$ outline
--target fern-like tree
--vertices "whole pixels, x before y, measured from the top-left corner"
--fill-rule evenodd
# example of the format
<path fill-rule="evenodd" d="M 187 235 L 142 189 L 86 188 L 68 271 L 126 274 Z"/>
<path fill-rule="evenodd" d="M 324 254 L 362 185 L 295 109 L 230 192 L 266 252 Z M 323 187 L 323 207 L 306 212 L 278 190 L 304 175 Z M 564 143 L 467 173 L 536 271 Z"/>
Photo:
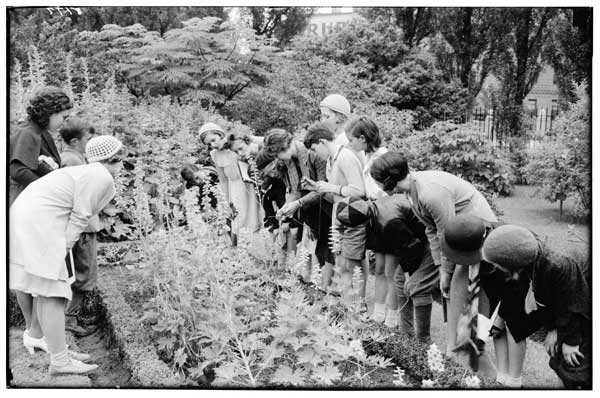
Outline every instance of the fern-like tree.
<path fill-rule="evenodd" d="M 267 69 L 270 62 L 270 53 L 277 49 L 272 44 L 272 40 L 256 34 L 251 28 L 222 21 L 214 16 L 204 18 L 193 18 L 182 22 L 183 27 L 169 30 L 161 37 L 157 32 L 147 31 L 143 26 L 138 24 L 123 28 L 115 25 L 104 26 L 101 32 L 82 32 L 81 37 L 89 42 L 91 47 L 98 46 L 102 49 L 100 56 L 114 57 L 123 79 L 130 91 L 137 97 L 149 95 L 170 95 L 179 102 L 198 101 L 207 106 L 213 106 L 218 109 L 252 84 L 263 84 L 270 77 Z"/>

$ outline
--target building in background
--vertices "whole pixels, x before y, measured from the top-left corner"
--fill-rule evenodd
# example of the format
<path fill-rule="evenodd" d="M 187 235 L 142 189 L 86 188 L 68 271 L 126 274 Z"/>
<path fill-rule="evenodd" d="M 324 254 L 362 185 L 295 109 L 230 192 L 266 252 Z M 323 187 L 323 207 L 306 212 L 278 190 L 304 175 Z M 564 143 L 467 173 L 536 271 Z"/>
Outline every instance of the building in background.
<path fill-rule="evenodd" d="M 342 28 L 348 24 L 357 14 L 353 12 L 352 7 L 321 7 L 316 9 L 310 19 L 310 21 L 305 30 L 304 33 L 308 35 L 313 35 L 321 37 L 324 37 L 337 30 Z"/>

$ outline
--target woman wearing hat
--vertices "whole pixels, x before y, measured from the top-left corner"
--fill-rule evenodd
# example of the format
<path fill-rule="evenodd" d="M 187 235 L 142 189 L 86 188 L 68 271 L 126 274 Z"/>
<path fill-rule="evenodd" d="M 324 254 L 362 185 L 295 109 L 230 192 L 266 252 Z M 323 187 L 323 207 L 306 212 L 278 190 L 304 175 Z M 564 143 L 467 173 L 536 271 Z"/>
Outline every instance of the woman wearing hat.
<path fill-rule="evenodd" d="M 454 350 L 457 338 L 457 325 L 459 317 L 466 303 L 467 295 L 467 286 L 469 264 L 456 264 L 448 260 L 442 253 L 440 249 L 440 237 L 449 221 L 458 214 L 467 213 L 472 213 L 489 222 L 497 222 L 497 219 L 483 195 L 479 192 L 468 182 L 447 172 L 430 170 L 426 171 L 410 171 L 406 160 L 399 152 L 388 152 L 376 159 L 371 167 L 371 174 L 385 192 L 405 193 L 411 205 L 413 212 L 425 226 L 434 262 L 440 271 L 440 287 L 444 296 L 449 296 L 450 302 L 448 313 L 447 336 L 447 344 L 446 355 L 456 357 Z"/>
<path fill-rule="evenodd" d="M 122 166 L 119 152 L 122 146 L 121 142 L 113 136 L 99 136 L 89 140 L 86 146 L 86 156 L 89 164 L 59 169 L 29 184 L 10 207 L 9 287 L 26 295 L 36 297 L 36 311 L 43 336 L 30 336 L 27 329 L 23 336 L 23 344 L 33 354 L 35 347 L 50 353 L 50 374 L 84 373 L 97 369 L 96 365 L 86 364 L 80 361 L 89 359 L 89 355 L 68 351 L 65 340 L 65 304 L 72 298 L 71 283 L 75 280 L 70 251 L 88 224 L 91 217 L 98 214 L 115 195 L 114 177 L 118 174 Z M 33 322 L 30 315 L 22 308 L 23 314 L 29 324 Z"/>
<path fill-rule="evenodd" d="M 480 264 L 479 272 L 481 291 L 478 308 L 480 313 L 493 320 L 493 325 L 489 333 L 493 338 L 495 351 L 496 365 L 496 381 L 504 386 L 514 388 L 519 388 L 523 385 L 521 379 L 526 349 L 525 339 L 516 341 L 511 332 L 514 328 L 514 333 L 521 334 L 529 324 L 535 323 L 535 319 L 531 319 L 523 310 L 524 294 L 527 289 L 527 283 L 523 284 L 523 280 L 507 280 L 506 275 L 496 267 L 483 260 L 481 251 L 486 237 L 500 224 L 489 222 L 473 214 L 459 214 L 449 221 L 441 237 L 441 248 L 444 255 L 448 260 L 458 264 Z M 507 328 L 503 318 L 506 313 L 511 313 L 511 329 Z M 472 336 L 468 331 L 464 330 L 457 333 L 464 338 Z M 485 351 L 479 363 L 487 362 Z M 467 341 L 458 341 L 457 345 L 464 345 Z M 463 328 L 468 326 L 462 322 Z M 462 314 L 467 317 L 472 314 Z M 489 371 L 491 378 L 491 365 Z"/>
<path fill-rule="evenodd" d="M 524 295 L 510 302 L 502 302 L 499 314 L 505 322 L 507 335 L 518 344 L 543 325 L 548 332 L 545 343 L 546 348 L 551 357 L 549 364 L 561 379 L 566 388 L 591 388 L 591 354 L 591 282 L 588 263 L 580 264 L 568 257 L 557 253 L 550 249 L 531 232 L 525 228 L 514 225 L 503 225 L 490 232 L 482 248 L 482 258 L 503 271 L 513 279 L 525 284 L 528 288 Z"/>
<path fill-rule="evenodd" d="M 345 198 L 338 206 L 336 213 L 338 220 L 344 225 L 351 227 L 367 223 L 367 236 L 366 247 L 394 260 L 385 263 L 386 277 L 395 283 L 394 289 L 388 289 L 387 303 L 386 324 L 389 327 L 396 327 L 399 319 L 401 332 L 410 337 L 416 336 L 419 342 L 430 343 L 430 323 L 433 298 L 432 294 L 439 283 L 439 273 L 432 259 L 424 226 L 415 216 L 406 200 L 401 195 L 392 195 L 373 201 L 365 201 L 358 198 Z M 394 318 L 391 322 L 387 318 Z"/>
<path fill-rule="evenodd" d="M 343 146 L 347 145 L 349 141 L 345 131 L 345 127 L 351 115 L 351 109 L 350 104 L 346 98 L 339 94 L 331 94 L 322 100 L 319 105 L 321 116 L 320 121 L 326 125 L 335 135 L 335 144 Z"/>
<path fill-rule="evenodd" d="M 211 148 L 210 155 L 216 168 L 222 190 L 227 201 L 232 208 L 233 213 L 237 213 L 234 219 L 234 224 L 232 230 L 232 236 L 233 244 L 237 245 L 237 235 L 241 227 L 249 228 L 253 232 L 257 231 L 261 225 L 259 203 L 252 183 L 246 183 L 242 177 L 242 167 L 246 170 L 245 175 L 247 175 L 247 164 L 241 165 L 237 154 L 229 149 L 227 140 L 224 130 L 218 125 L 214 123 L 206 123 L 200 129 L 200 138 L 203 143 Z"/>

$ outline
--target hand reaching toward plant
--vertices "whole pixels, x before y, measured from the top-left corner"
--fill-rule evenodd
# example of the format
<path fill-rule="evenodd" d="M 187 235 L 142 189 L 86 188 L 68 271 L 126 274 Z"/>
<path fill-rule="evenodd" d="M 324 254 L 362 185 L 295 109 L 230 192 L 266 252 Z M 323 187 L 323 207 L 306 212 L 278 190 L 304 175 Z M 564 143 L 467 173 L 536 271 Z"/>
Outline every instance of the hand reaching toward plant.
<path fill-rule="evenodd" d="M 557 351 L 557 331 L 558 330 L 555 329 L 548 331 L 544 342 L 544 346 L 547 352 L 551 357 L 555 355 Z"/>

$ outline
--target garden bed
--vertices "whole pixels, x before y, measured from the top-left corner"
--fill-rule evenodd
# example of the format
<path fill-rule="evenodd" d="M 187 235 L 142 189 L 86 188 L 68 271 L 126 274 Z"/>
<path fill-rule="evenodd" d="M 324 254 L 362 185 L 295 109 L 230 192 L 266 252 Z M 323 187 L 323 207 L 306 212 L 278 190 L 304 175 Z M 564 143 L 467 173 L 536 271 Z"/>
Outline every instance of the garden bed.
<path fill-rule="evenodd" d="M 428 370 L 427 352 L 429 348 L 404 339 L 369 321 L 366 313 L 342 305 L 337 297 L 325 295 L 313 286 L 302 285 L 294 272 L 278 270 L 262 258 L 253 257 L 248 252 L 268 253 L 268 246 L 257 250 L 256 242 L 242 241 L 239 248 L 230 248 L 224 236 L 214 236 L 214 229 L 204 226 L 193 232 L 186 229 L 148 236 L 146 241 L 135 242 L 126 250 L 104 245 L 100 273 L 101 289 L 115 338 L 132 373 L 132 383 L 141 386 L 181 386 L 210 388 L 237 387 L 277 388 L 287 386 L 306 388 L 420 388 L 424 380 L 437 388 L 464 388 L 470 386 L 471 371 L 446 360 L 443 374 Z M 144 253 L 137 264 L 123 263 L 119 253 Z M 481 380 L 481 387 L 495 386 L 490 380 Z M 292 263 L 302 261 L 302 247 L 298 256 Z"/>

